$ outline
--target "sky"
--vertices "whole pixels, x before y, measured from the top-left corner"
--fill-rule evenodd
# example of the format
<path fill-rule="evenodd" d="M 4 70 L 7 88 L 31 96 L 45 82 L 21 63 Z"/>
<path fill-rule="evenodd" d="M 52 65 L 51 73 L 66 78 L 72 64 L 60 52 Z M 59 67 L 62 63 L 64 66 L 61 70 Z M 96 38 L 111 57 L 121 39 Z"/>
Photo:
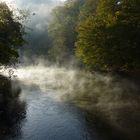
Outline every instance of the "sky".
<path fill-rule="evenodd" d="M 32 29 L 41 31 L 44 30 L 44 29 L 47 25 L 47 23 L 51 10 L 56 6 L 63 4 L 63 2 L 66 0 L 2 0 L 5 1 L 9 6 L 10 4 L 10 6 L 15 8 L 16 7 L 20 9 L 30 10 L 31 11 L 29 12 L 34 13 L 35 13 L 34 17 L 31 13 L 32 16 L 30 18 L 29 23 L 28 21 L 27 26 L 29 26 L 29 28 L 34 28 Z"/>

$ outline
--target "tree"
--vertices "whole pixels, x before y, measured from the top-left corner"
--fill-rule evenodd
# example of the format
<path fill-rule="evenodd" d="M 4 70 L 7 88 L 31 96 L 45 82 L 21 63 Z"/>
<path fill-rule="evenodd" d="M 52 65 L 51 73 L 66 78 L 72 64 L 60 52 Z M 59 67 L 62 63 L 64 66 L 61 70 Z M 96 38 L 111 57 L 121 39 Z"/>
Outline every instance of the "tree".
<path fill-rule="evenodd" d="M 110 70 L 108 69 L 115 70 L 133 70 L 140 69 L 140 42 L 139 38 L 140 34 L 140 1 L 138 0 L 123 0 L 119 1 L 113 0 L 99 0 L 95 9 L 89 15 L 86 19 L 80 21 L 79 25 L 78 26 L 78 39 L 76 45 L 76 55 L 82 59 L 84 63 L 90 67 L 91 68 L 95 67 L 101 69 Z"/>
<path fill-rule="evenodd" d="M 83 0 L 68 0 L 63 6 L 59 6 L 54 9 L 52 13 L 52 17 L 53 17 L 49 25 L 48 31 L 50 39 L 51 45 L 50 49 L 49 50 L 49 55 L 51 59 L 52 60 L 56 62 L 57 61 L 61 63 L 68 60 L 73 56 L 74 56 L 74 46 L 76 39 L 77 35 L 76 30 L 75 31 L 77 25 L 79 12 L 80 12 L 80 8 L 83 3 Z"/>
<path fill-rule="evenodd" d="M 11 64 L 16 61 L 19 55 L 18 54 L 18 49 L 20 45 L 21 47 L 24 43 L 25 42 L 23 38 L 24 30 L 23 26 L 22 25 L 19 20 L 22 18 L 20 16 L 16 17 L 14 16 L 13 11 L 9 9 L 9 8 L 6 4 L 6 3 L 1 2 L 0 5 L 0 65 L 6 65 Z"/>

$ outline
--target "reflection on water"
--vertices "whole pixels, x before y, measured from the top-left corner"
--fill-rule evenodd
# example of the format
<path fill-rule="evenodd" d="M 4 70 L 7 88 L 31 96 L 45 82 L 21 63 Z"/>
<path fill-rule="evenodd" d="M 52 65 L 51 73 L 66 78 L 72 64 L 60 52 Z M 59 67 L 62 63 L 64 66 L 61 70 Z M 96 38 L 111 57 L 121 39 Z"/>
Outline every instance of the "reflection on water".
<path fill-rule="evenodd" d="M 16 87 L 14 88 L 12 85 L 11 81 L 5 77 L 4 77 L 0 75 L 0 138 L 1 140 L 14 138 L 15 137 L 20 136 L 20 129 L 22 122 L 26 115 L 26 113 L 25 106 L 26 108 L 25 102 L 21 102 L 19 99 L 19 96 L 21 91 L 20 89 Z"/>
<path fill-rule="evenodd" d="M 37 88 L 35 89 L 24 89 L 23 92 L 23 96 L 22 98 L 26 99 L 28 105 L 27 110 L 27 114 L 26 123 L 23 125 L 22 130 L 23 133 L 22 138 L 24 140 L 75 140 L 90 140 L 91 138 L 87 128 L 86 125 L 83 114 L 77 109 L 70 104 L 57 102 L 52 99 L 48 96 L 46 92 L 42 92 L 38 89 Z"/>
<path fill-rule="evenodd" d="M 5 140 L 61 140 L 90 140 L 91 138 L 82 113 L 76 108 L 72 105 L 67 103 L 61 103 L 54 100 L 48 96 L 49 93 L 41 91 L 39 88 L 33 85 L 27 86 L 21 84 L 22 88 L 22 90 L 16 87 L 17 83 L 12 84 L 10 80 L 2 76 L 0 78 L 1 82 L 0 89 L 1 93 L 0 94 L 1 98 L 0 99 L 0 139 Z M 93 138 L 97 138 L 96 133 Z M 25 105 L 25 102 L 22 101 L 26 101 Z"/>
<path fill-rule="evenodd" d="M 30 67 L 19 68 L 15 73 L 17 76 L 21 89 L 17 87 L 18 84 L 14 82 L 13 84 L 7 79 L 0 75 L 0 140 L 45 140 L 116 140 L 124 140 L 120 132 L 123 132 L 128 138 L 137 140 L 139 136 L 140 120 L 140 103 L 139 88 L 132 82 L 126 79 L 120 79 L 120 77 L 115 78 L 110 75 L 102 75 L 97 73 L 91 74 L 75 70 L 55 67 L 35 66 L 28 66 Z M 80 106 L 80 110 L 75 105 Z M 109 129 L 113 127 L 113 130 Z"/>
<path fill-rule="evenodd" d="M 0 139 L 5 140 L 62 140 L 89 140 L 93 139 L 97 140 L 101 140 L 99 136 L 96 131 L 92 131 L 92 136 L 87 125 L 84 115 L 85 114 L 75 107 L 70 103 L 61 102 L 50 96 L 52 94 L 57 94 L 56 90 L 51 89 L 47 90 L 42 90 L 41 85 L 33 83 L 39 80 L 40 75 L 33 75 L 37 78 L 31 80 L 29 76 L 25 82 L 25 80 L 19 79 L 21 83 L 20 82 L 21 89 L 16 87 L 17 83 L 11 84 L 10 80 L 2 76 L 1 77 L 1 84 L 0 88 L 1 93 L 0 110 L 1 111 L 0 116 Z M 25 83 L 29 80 L 30 84 Z M 44 82 L 41 79 L 40 82 Z M 43 87 L 45 85 L 42 83 Z"/>

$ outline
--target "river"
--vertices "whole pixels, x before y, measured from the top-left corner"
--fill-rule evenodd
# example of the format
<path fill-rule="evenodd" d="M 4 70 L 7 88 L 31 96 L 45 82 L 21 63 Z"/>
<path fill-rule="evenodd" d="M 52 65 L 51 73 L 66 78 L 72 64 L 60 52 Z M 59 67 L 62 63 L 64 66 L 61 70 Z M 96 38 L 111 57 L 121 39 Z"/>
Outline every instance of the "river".
<path fill-rule="evenodd" d="M 80 76 L 80 81 L 76 82 L 78 72 L 74 70 L 70 70 L 63 68 L 52 67 L 36 66 L 28 66 L 30 67 L 20 68 L 15 70 L 13 84 L 12 82 L 11 89 L 13 90 L 12 95 L 17 89 L 19 93 L 17 96 L 7 97 L 3 99 L 5 99 L 3 103 L 4 109 L 0 112 L 2 117 L 0 117 L 0 139 L 3 140 L 105 140 L 104 135 L 95 128 L 91 128 L 87 119 L 84 111 L 75 106 L 69 99 L 71 94 L 76 94 L 72 91 L 83 87 L 84 80 Z M 109 79 L 105 78 L 107 83 Z M 67 100 L 64 100 L 65 98 L 66 96 Z M 75 86 L 73 85 L 78 84 Z M 91 125 L 94 126 L 94 124 Z"/>

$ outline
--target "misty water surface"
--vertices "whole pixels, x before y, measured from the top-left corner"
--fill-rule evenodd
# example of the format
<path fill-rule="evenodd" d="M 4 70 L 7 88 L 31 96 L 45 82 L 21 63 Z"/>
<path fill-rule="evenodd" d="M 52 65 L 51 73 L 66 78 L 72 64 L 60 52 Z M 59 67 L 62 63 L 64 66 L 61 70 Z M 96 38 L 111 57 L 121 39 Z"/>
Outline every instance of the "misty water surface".
<path fill-rule="evenodd" d="M 88 128 L 84 114 L 84 113 L 74 106 L 72 103 L 63 101 L 61 98 L 72 91 L 74 87 L 70 86 L 75 79 L 76 71 L 72 70 L 68 70 L 64 68 L 59 68 L 39 66 L 29 66 L 31 67 L 20 68 L 17 70 L 15 70 L 13 78 L 15 82 L 8 84 L 9 91 L 12 96 L 6 97 L 4 102 L 2 102 L 4 108 L 7 108 L 1 113 L 5 116 L 0 119 L 1 126 L 0 129 L 0 139 L 12 140 L 10 139 L 19 140 L 17 139 L 24 140 L 81 140 L 100 139 L 95 129 L 91 134 L 91 130 Z"/>
<path fill-rule="evenodd" d="M 34 66 L 33 65 L 20 67 L 14 70 L 14 74 L 11 69 L 10 73 L 14 75 L 9 77 L 13 79 L 12 83 L 7 79 L 0 76 L 2 86 L 4 80 L 6 84 L 0 90 L 0 140 L 121 140 L 125 140 L 120 134 L 120 138 L 117 138 L 118 133 L 114 133 L 111 129 L 107 134 L 105 129 L 101 130 L 102 124 L 99 124 L 101 127 L 97 129 L 97 120 L 91 120 L 91 116 L 86 115 L 90 112 L 94 119 L 94 115 L 100 118 L 103 122 L 111 124 L 115 129 L 120 131 L 127 135 L 128 138 L 136 140 L 135 136 L 140 138 L 139 132 L 140 124 L 140 105 L 139 89 L 137 85 L 130 80 L 124 78 L 116 77 L 107 74 L 91 73 L 74 69 L 54 66 L 46 66 L 42 63 Z M 31 15 L 25 24 L 27 33 L 29 33 L 26 37 L 28 43 L 22 51 L 21 55 L 23 60 L 24 56 L 29 50 L 33 50 L 29 56 L 32 62 L 31 56 L 43 48 L 46 48 L 41 52 L 46 52 L 48 45 L 46 37 L 48 33 L 47 29 L 49 20 L 51 20 L 51 16 L 50 14 L 53 8 L 59 5 L 63 5 L 63 0 L 34 0 L 30 1 L 24 0 L 15 0 L 15 3 L 10 0 L 3 0 L 13 5 L 14 3 L 15 8 L 23 8 L 27 10 L 30 9 Z M 24 63 L 27 65 L 28 59 L 25 58 Z M 113 138 L 109 135 L 113 133 Z M 39 60 L 35 60 L 35 62 Z"/>
<path fill-rule="evenodd" d="M 53 67 L 46 67 L 42 65 L 34 66 L 22 67 L 14 71 L 12 85 L 9 81 L 8 87 L 10 96 L 3 95 L 5 99 L 2 103 L 4 109 L 2 113 L 4 117 L 1 117 L 0 124 L 1 124 L 0 131 L 0 139 L 12 140 L 10 139 L 17 140 L 69 140 L 104 140 L 106 139 L 101 132 L 98 132 L 96 128 L 91 128 L 87 120 L 86 113 L 76 107 L 72 100 L 75 94 L 78 94 L 77 91 L 83 93 L 86 89 L 88 92 L 92 89 L 88 89 L 87 81 L 92 82 L 90 80 L 91 74 L 85 74 L 77 70 L 63 68 Z M 109 82 L 109 77 L 104 77 L 103 81 Z M 96 81 L 102 78 L 98 74 Z M 92 126 L 95 124 L 93 122 Z"/>
<path fill-rule="evenodd" d="M 30 66 L 20 67 L 13 72 L 9 71 L 14 75 L 11 76 L 13 80 L 12 85 L 10 81 L 6 86 L 6 92 L 10 94 L 1 94 L 1 107 L 1 112 L 0 125 L 1 123 L 0 131 L 0 135 L 1 139 L 11 140 L 9 139 L 20 140 L 72 140 L 112 140 L 116 139 L 117 140 L 124 139 L 119 133 L 108 130 L 109 132 L 106 133 L 107 130 L 101 127 L 102 123 L 100 124 L 100 128 L 97 128 L 97 120 L 89 121 L 91 117 L 87 115 L 87 111 L 93 113 L 92 117 L 97 116 L 103 118 L 100 120 L 110 120 L 110 124 L 112 124 L 117 128 L 122 131 L 132 134 L 138 134 L 135 127 L 131 128 L 139 119 L 133 111 L 138 113 L 139 107 L 139 98 L 136 98 L 138 90 L 136 85 L 134 83 L 124 79 L 120 81 L 114 78 L 110 75 L 105 75 L 97 73 L 92 74 L 90 73 L 70 68 L 59 67 L 55 66 L 46 66 L 41 63 L 41 64 L 34 66 Z M 132 119 L 131 124 L 127 122 Z M 8 76 L 5 71 L 4 75 Z M 133 121 L 134 117 L 136 121 Z M 98 113 L 102 112 L 102 114 Z"/>

